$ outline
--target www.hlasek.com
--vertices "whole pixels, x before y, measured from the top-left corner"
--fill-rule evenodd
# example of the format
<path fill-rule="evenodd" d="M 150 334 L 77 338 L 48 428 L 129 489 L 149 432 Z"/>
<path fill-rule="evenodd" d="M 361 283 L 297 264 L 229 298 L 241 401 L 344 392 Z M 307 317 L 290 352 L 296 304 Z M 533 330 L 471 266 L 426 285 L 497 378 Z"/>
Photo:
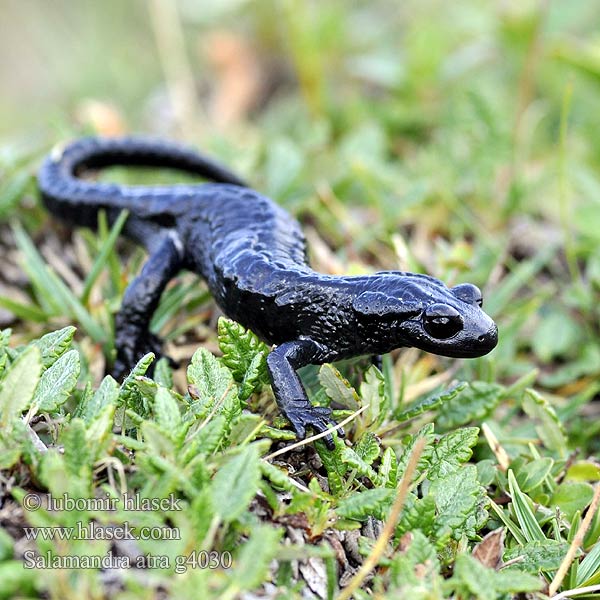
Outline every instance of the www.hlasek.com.
<path fill-rule="evenodd" d="M 61 540 L 65 541 L 72 540 L 181 540 L 181 535 L 179 529 L 166 526 L 150 526 L 136 527 L 126 521 L 117 526 L 105 526 L 92 521 L 86 524 L 80 521 L 71 526 L 23 527 L 26 540 Z"/>
<path fill-rule="evenodd" d="M 173 565 L 175 573 L 180 574 L 184 573 L 189 569 L 230 569 L 233 563 L 233 557 L 229 551 L 220 552 L 214 551 L 194 551 L 187 555 L 177 555 L 173 557 L 166 555 L 145 554 L 134 558 L 127 556 L 116 555 L 111 552 L 101 556 L 95 555 L 59 555 L 50 551 L 41 555 L 31 549 L 24 553 L 23 567 L 27 569 L 127 569 L 131 568 L 148 569 L 170 569 Z"/>

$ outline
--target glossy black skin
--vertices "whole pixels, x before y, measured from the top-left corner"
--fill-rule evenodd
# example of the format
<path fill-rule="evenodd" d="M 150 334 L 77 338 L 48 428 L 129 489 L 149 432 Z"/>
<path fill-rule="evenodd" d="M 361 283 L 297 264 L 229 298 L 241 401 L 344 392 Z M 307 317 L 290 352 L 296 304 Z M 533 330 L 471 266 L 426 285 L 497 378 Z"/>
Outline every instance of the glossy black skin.
<path fill-rule="evenodd" d="M 300 438 L 308 426 L 321 433 L 333 424 L 329 409 L 311 406 L 296 371 L 300 367 L 366 354 L 377 356 L 399 347 L 415 347 L 444 356 L 469 358 L 485 355 L 497 345 L 497 327 L 481 307 L 481 292 L 469 283 L 449 289 L 440 281 L 429 276 L 393 271 L 366 276 L 340 277 L 317 273 L 308 266 L 304 236 L 297 221 L 269 199 L 246 186 L 236 175 L 192 150 L 176 144 L 143 138 L 86 138 L 48 156 L 39 171 L 38 180 L 43 199 L 51 212 L 72 224 L 95 227 L 99 209 L 104 209 L 113 221 L 124 208 L 130 213 L 123 233 L 146 247 L 150 257 L 139 275 L 127 289 L 116 322 L 117 359 L 113 371 L 118 378 L 126 374 L 147 351 L 160 355 L 160 341 L 148 331 L 149 323 L 164 287 L 183 268 L 201 274 L 225 314 L 243 324 L 269 343 L 278 345 L 266 359 L 277 403 Z M 169 186 L 126 186 L 88 181 L 78 177 L 82 172 L 118 164 L 177 168 L 206 178 L 216 183 Z M 333 447 L 333 436 L 324 437 L 328 447 Z"/>

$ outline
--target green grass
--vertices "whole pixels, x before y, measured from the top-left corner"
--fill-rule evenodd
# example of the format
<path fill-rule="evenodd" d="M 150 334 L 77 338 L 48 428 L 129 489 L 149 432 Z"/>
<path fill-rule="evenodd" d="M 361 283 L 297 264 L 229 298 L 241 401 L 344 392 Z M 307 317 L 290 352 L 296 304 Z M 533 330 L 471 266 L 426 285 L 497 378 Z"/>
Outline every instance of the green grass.
<path fill-rule="evenodd" d="M 101 598 L 238 598 L 243 592 L 298 599 L 306 588 L 321 598 L 347 598 L 350 581 L 355 598 L 490 599 L 565 597 L 593 598 L 600 595 L 600 519 L 593 496 L 600 477 L 600 384 L 600 143 L 596 134 L 600 75 L 595 3 L 374 2 L 354 6 L 337 0 L 330 2 L 224 2 L 209 15 L 187 3 L 179 21 L 191 70 L 213 94 L 228 77 L 196 49 L 213 31 L 227 29 L 255 46 L 258 66 L 279 74 L 277 93 L 221 128 L 210 102 L 168 117 L 148 99 L 159 89 L 167 97 L 173 82 L 150 56 L 181 66 L 178 48 L 153 44 L 145 72 L 122 59 L 140 39 L 159 40 L 169 31 L 153 30 L 144 4 L 106 2 L 106 12 L 118 11 L 120 27 L 136 29 L 136 40 L 123 38 L 115 51 L 109 18 L 97 21 L 97 36 L 78 53 L 70 52 L 60 34 L 61 8 L 40 43 L 61 58 L 60 87 L 40 77 L 40 85 L 57 103 L 31 118 L 15 109 L 28 92 L 11 88 L 0 104 L 3 122 L 17 124 L 0 139 L 0 238 L 6 257 L 0 280 L 0 308 L 15 316 L 0 336 L 0 463 L 3 519 L 0 531 L 0 597 Z M 113 103 L 124 128 L 166 133 L 209 150 L 298 217 L 308 234 L 315 268 L 330 272 L 364 273 L 397 268 L 426 272 L 453 284 L 470 280 L 484 289 L 484 307 L 499 322 L 500 344 L 489 356 L 469 361 L 448 360 L 409 349 L 385 357 L 382 373 L 360 360 L 305 369 L 301 375 L 314 404 L 334 404 L 338 422 L 350 416 L 347 440 L 328 453 L 321 441 L 271 456 L 295 441 L 286 422 L 277 414 L 265 370 L 267 347 L 232 321 L 216 320 L 215 307 L 204 285 L 184 273 L 166 291 L 151 326 L 183 366 L 175 372 L 162 360 L 149 378 L 147 356 L 121 385 L 103 374 L 115 356 L 113 319 L 126 286 L 143 263 L 143 252 L 117 237 L 123 220 L 109 228 L 103 215 L 97 232 L 61 230 L 37 201 L 33 176 L 40 157 L 52 144 L 107 125 L 75 110 L 89 96 Z M 88 527 L 162 527 L 154 540 L 26 540 L 25 527 Z M 47 558 L 127 556 L 130 564 L 124 570 L 28 568 L 27 550 Z M 115 510 L 27 510 L 28 497 L 115 498 Z M 118 501 L 123 491 L 148 499 L 167 499 L 167 507 L 134 512 Z M 174 175 L 116 171 L 102 175 L 116 181 L 171 181 Z M 82 27 L 93 17 L 91 4 L 81 3 L 70 18 Z M 116 61 L 114 73 L 96 59 L 100 48 Z M 11 14 L 37 27 L 36 16 L 14 7 Z M 263 57 L 282 56 L 277 69 Z"/>

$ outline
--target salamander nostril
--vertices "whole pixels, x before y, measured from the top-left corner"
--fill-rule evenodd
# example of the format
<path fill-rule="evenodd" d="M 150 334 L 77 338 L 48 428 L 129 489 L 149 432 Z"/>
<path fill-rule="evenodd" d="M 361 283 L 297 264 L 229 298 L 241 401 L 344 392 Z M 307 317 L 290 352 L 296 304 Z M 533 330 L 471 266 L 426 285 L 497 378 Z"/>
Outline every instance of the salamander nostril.
<path fill-rule="evenodd" d="M 498 331 L 495 325 L 483 334 L 479 335 L 477 339 L 478 343 L 490 349 L 490 350 L 496 346 L 498 341 Z"/>

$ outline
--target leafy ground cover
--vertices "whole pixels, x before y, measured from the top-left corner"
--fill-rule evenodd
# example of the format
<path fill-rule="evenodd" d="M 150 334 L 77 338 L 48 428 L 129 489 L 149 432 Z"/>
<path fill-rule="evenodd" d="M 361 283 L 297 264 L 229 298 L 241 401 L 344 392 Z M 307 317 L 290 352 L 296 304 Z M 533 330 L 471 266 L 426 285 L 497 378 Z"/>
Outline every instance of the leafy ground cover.
<path fill-rule="evenodd" d="M 82 52 L 69 52 L 55 17 L 49 64 L 60 55 L 54 71 L 65 91 L 45 82 L 52 106 L 29 120 L 6 99 L 0 103 L 4 134 L 0 151 L 1 332 L 0 337 L 0 596 L 70 598 L 350 598 L 480 599 L 596 597 L 600 588 L 599 431 L 600 148 L 596 134 L 599 69 L 595 3 L 521 2 L 372 2 L 350 8 L 346 2 L 228 2 L 204 14 L 191 3 L 156 3 L 106 3 L 105 11 L 120 17 L 113 32 L 110 18 L 93 20 L 94 5 L 83 2 L 69 17 Z M 192 274 L 181 274 L 166 291 L 152 324 L 181 368 L 143 358 L 122 384 L 104 375 L 115 355 L 113 317 L 126 286 L 144 261 L 143 252 L 119 238 L 126 214 L 110 227 L 102 216 L 97 231 L 72 231 L 52 220 L 37 199 L 33 176 L 40 158 L 53 144 L 86 132 L 114 133 L 140 129 L 186 139 L 219 156 L 302 220 L 315 268 L 332 273 L 363 273 L 398 268 L 430 273 L 453 285 L 468 280 L 484 289 L 484 307 L 499 322 L 500 344 L 490 356 L 470 361 L 448 360 L 407 348 L 385 357 L 381 371 L 362 360 L 305 369 L 301 374 L 314 404 L 329 405 L 350 434 L 329 453 L 319 440 L 299 446 L 274 407 L 264 365 L 269 349 L 250 332 L 220 315 L 205 287 Z M 100 176 L 122 182 L 179 181 L 180 175 L 113 170 Z M 110 500 L 111 511 L 100 505 L 50 508 L 49 499 Z M 8 2 L 12 23 L 21 18 L 31 33 L 41 16 Z M 131 58 L 140 39 L 149 45 L 143 72 Z M 167 502 L 136 510 L 122 498 Z M 114 61 L 116 77 L 97 56 L 100 47 Z M 84 38 L 92 21 L 98 37 Z M 136 26 L 133 39 L 117 34 Z M 109 555 L 113 564 L 92 563 Z M 118 534 L 126 524 L 133 536 Z"/>

